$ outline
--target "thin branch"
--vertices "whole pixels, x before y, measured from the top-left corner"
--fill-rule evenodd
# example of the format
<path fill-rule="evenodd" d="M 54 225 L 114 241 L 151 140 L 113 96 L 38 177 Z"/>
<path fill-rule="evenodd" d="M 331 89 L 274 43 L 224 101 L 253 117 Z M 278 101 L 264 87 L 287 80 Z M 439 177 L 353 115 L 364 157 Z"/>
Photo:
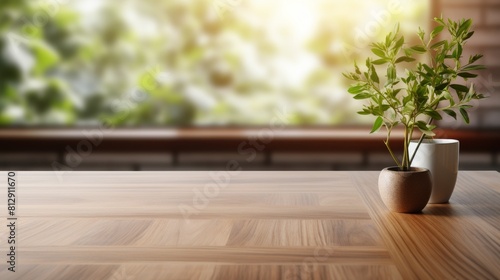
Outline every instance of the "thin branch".
<path fill-rule="evenodd" d="M 400 162 L 395 156 L 390 146 L 390 145 L 389 141 L 392 129 L 392 125 L 389 129 L 389 127 L 385 127 L 387 128 L 387 138 L 384 142 L 384 143 L 390 154 L 392 158 L 395 162 L 400 170 L 401 168 L 402 170 L 402 164 L 401 166 Z"/>
<path fill-rule="evenodd" d="M 422 133 L 421 137 L 420 137 L 416 147 L 411 158 L 410 162 L 409 163 L 410 168 L 412 164 L 415 156 L 418 150 L 426 135 L 424 134 L 426 133 Z M 430 125 L 434 119 L 431 117 L 428 122 L 427 124 Z"/>

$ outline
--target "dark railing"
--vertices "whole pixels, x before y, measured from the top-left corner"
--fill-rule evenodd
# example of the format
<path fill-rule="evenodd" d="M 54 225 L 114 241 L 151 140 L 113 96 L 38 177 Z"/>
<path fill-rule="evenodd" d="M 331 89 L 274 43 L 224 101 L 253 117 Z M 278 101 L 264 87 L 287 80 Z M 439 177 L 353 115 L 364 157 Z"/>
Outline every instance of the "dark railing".
<path fill-rule="evenodd" d="M 311 155 L 324 153 L 341 154 L 355 153 L 361 155 L 365 163 L 368 156 L 377 153 L 386 153 L 386 148 L 382 141 L 386 138 L 384 133 L 368 134 L 368 129 L 364 128 L 275 128 L 263 127 L 261 128 L 206 128 L 124 129 L 73 128 L 63 129 L 0 129 L 0 154 L 31 153 L 53 153 L 59 162 L 64 163 L 65 157 L 69 152 L 85 154 L 96 153 L 130 154 L 135 153 L 148 153 L 169 154 L 174 166 L 179 164 L 179 155 L 186 153 L 210 154 L 229 153 L 249 156 L 253 153 L 264 157 L 264 161 L 267 165 L 272 164 L 273 153 L 299 153 L 305 155 Z M 450 138 L 459 140 L 461 153 L 475 153 L 490 154 L 492 166 L 498 165 L 498 156 L 500 148 L 500 130 L 464 130 L 442 129 L 437 131 L 437 138 Z M 402 131 L 395 131 L 392 143 L 396 150 L 402 146 Z"/>

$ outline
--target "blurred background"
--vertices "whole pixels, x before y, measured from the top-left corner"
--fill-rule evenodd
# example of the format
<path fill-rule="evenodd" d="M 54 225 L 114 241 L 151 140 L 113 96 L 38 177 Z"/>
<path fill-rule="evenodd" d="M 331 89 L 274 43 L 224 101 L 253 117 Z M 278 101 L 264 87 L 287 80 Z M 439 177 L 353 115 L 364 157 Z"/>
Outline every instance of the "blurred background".
<path fill-rule="evenodd" d="M 477 82 L 477 89 L 491 98 L 473 105 L 470 127 L 448 119 L 441 122 L 441 137 L 462 137 L 465 145 L 461 167 L 468 169 L 498 169 L 497 135 L 500 128 L 500 99 L 497 92 L 500 86 L 500 3 L 485 0 L 457 1 L 375 0 L 371 1 L 297 0 L 292 1 L 236 0 L 2 0 L 0 6 L 0 167 L 21 169 L 116 170 L 224 169 L 228 161 L 235 160 L 246 169 L 304 169 L 308 170 L 355 169 L 375 169 L 391 163 L 380 137 L 367 135 L 372 118 L 355 114 L 362 105 L 346 92 L 349 83 L 340 73 L 352 68 L 353 62 L 369 55 L 369 43 L 383 39 L 399 21 L 402 33 L 416 43 L 418 26 L 429 31 L 434 16 L 442 15 L 454 19 L 473 18 L 476 32 L 463 56 L 481 52 L 488 70 L 482 72 Z"/>
<path fill-rule="evenodd" d="M 79 0 L 73 1 L 53 0 L 31 1 L 1 1 L 1 92 L 5 93 L 0 110 L 1 125 L 66 125 L 95 125 L 102 121 L 121 126 L 265 125 L 279 106 L 286 106 L 290 114 L 287 125 L 347 125 L 367 123 L 370 119 L 356 115 L 359 105 L 345 92 L 348 82 L 339 74 L 352 67 L 353 59 L 368 55 L 369 43 L 380 40 L 401 21 L 403 33 L 414 35 L 419 25 L 426 29 L 429 19 L 429 3 L 425 1 L 409 1 L 398 3 L 392 0 L 352 1 L 339 5 L 340 1 L 322 0 L 309 1 L 219 0 L 125 0 Z M 122 119 L 119 112 L 130 110 Z"/>

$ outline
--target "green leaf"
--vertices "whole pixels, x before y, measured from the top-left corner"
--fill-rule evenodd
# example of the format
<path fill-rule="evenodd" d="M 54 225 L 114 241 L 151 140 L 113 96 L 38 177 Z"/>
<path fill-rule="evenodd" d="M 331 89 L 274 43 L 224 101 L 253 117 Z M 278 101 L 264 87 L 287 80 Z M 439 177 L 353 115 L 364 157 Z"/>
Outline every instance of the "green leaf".
<path fill-rule="evenodd" d="M 371 46 L 378 49 L 382 50 L 386 47 L 385 46 L 383 43 L 377 42 L 379 43 L 373 43 Z"/>
<path fill-rule="evenodd" d="M 430 35 L 432 40 L 434 38 L 440 33 L 441 33 L 444 28 L 444 26 L 442 25 L 440 25 L 435 28 L 433 30 Z"/>
<path fill-rule="evenodd" d="M 425 47 L 420 45 L 415 45 L 417 46 L 412 46 L 411 49 L 412 50 L 418 53 L 424 53 L 426 52 L 426 48 Z"/>
<path fill-rule="evenodd" d="M 467 19 L 466 21 L 461 24 L 457 32 L 457 36 L 459 36 L 465 31 L 469 30 L 470 27 L 472 23 L 472 20 L 471 19 Z"/>
<path fill-rule="evenodd" d="M 389 61 L 386 59 L 379 59 L 372 62 L 372 63 L 376 65 L 381 65 L 386 63 Z"/>
<path fill-rule="evenodd" d="M 445 69 L 438 73 L 441 75 L 450 74 L 453 74 L 451 75 L 455 74 L 455 71 L 449 68 L 448 68 L 446 69 Z"/>
<path fill-rule="evenodd" d="M 457 117 L 456 112 L 450 109 L 444 109 L 443 111 L 448 115 L 454 118 L 455 120 Z"/>
<path fill-rule="evenodd" d="M 466 102 L 469 102 L 475 95 L 474 84 L 471 84 L 471 85 L 468 92 L 465 97 Z M 465 108 L 469 108 L 470 105 L 464 105 L 461 107 Z"/>
<path fill-rule="evenodd" d="M 342 75 L 346 78 L 350 80 L 356 81 L 360 81 L 359 76 L 354 73 L 343 72 Z"/>
<path fill-rule="evenodd" d="M 442 25 L 445 25 L 445 22 L 444 22 L 442 17 L 436 17 L 435 16 L 434 21 Z"/>
<path fill-rule="evenodd" d="M 442 118 L 440 114 L 436 111 L 432 110 L 427 110 L 423 113 L 426 114 L 428 116 L 429 116 L 435 120 L 441 120 Z"/>
<path fill-rule="evenodd" d="M 371 131 L 370 133 L 373 133 L 379 130 L 381 127 L 383 123 L 383 118 L 379 116 L 375 121 Z"/>
<path fill-rule="evenodd" d="M 427 123 L 426 123 L 423 121 L 418 121 L 416 124 L 418 128 L 425 130 L 427 130 Z"/>
<path fill-rule="evenodd" d="M 357 114 L 362 115 L 367 115 L 372 114 L 367 110 L 361 110 L 363 111 L 358 111 Z"/>
<path fill-rule="evenodd" d="M 353 98 L 358 100 L 371 98 L 372 96 L 371 94 L 367 93 L 360 93 L 356 95 Z"/>
<path fill-rule="evenodd" d="M 407 114 L 409 115 L 413 113 L 414 113 L 414 112 L 416 108 L 413 102 L 407 102 L 404 106 L 402 110 L 403 114 Z"/>
<path fill-rule="evenodd" d="M 469 88 L 463 85 L 457 84 L 451 84 L 450 87 L 451 87 L 457 91 L 458 92 L 468 92 L 469 90 Z"/>
<path fill-rule="evenodd" d="M 373 66 L 372 64 L 371 69 L 371 74 L 370 79 L 376 83 L 379 83 L 380 82 L 379 79 L 378 75 L 374 67 Z"/>
<path fill-rule="evenodd" d="M 403 105 L 405 105 L 411 101 L 412 99 L 412 98 L 411 94 L 407 94 L 409 95 L 405 95 L 403 98 Z"/>
<path fill-rule="evenodd" d="M 450 83 L 442 83 L 435 87 L 435 91 L 440 91 L 445 89 L 449 84 Z"/>
<path fill-rule="evenodd" d="M 417 126 L 421 132 L 428 136 L 435 136 L 435 133 L 431 130 L 436 126 L 431 126 L 422 121 L 419 121 L 415 124 L 417 124 Z"/>
<path fill-rule="evenodd" d="M 455 104 L 455 102 L 452 96 L 449 91 L 443 91 L 442 95 L 445 99 L 449 101 L 450 105 L 450 106 L 454 106 Z"/>
<path fill-rule="evenodd" d="M 385 38 L 385 45 L 388 46 L 390 45 L 391 41 L 393 41 L 392 36 L 393 38 L 393 34 L 391 31 Z"/>
<path fill-rule="evenodd" d="M 426 64 L 422 64 L 422 65 L 428 74 L 429 73 L 430 75 L 434 75 L 434 72 L 432 68 Z"/>
<path fill-rule="evenodd" d="M 429 130 L 421 130 L 422 133 L 429 137 L 434 137 L 436 135 L 433 131 Z"/>
<path fill-rule="evenodd" d="M 356 94 L 362 92 L 365 88 L 365 86 L 363 85 L 355 85 L 357 86 L 352 86 L 348 88 L 348 92 L 352 94 Z"/>
<path fill-rule="evenodd" d="M 468 32 L 468 33 L 463 39 L 464 41 L 467 40 L 473 36 L 474 32 L 475 31 L 472 31 Z"/>
<path fill-rule="evenodd" d="M 461 72 L 457 74 L 459 75 L 458 76 L 465 78 L 474 78 L 478 76 L 477 74 L 473 74 L 468 72 Z"/>
<path fill-rule="evenodd" d="M 436 54 L 436 58 L 435 59 L 437 63 L 441 63 L 445 61 L 444 60 L 445 55 L 446 54 L 442 53 L 437 52 Z"/>
<path fill-rule="evenodd" d="M 382 58 L 385 58 L 386 57 L 384 52 L 380 49 L 376 48 L 372 48 L 371 51 L 376 55 Z"/>
<path fill-rule="evenodd" d="M 460 44 L 457 45 L 457 50 L 455 54 L 455 57 L 457 60 L 460 59 L 463 51 L 462 45 Z"/>
<path fill-rule="evenodd" d="M 352 74 L 347 72 L 342 72 L 342 74 L 345 78 L 350 79 L 352 79 Z"/>
<path fill-rule="evenodd" d="M 372 65 L 372 63 L 370 58 L 367 58 L 366 61 L 366 66 L 369 70 Z"/>
<path fill-rule="evenodd" d="M 453 27 L 455 30 L 457 26 L 457 23 L 454 22 L 449 18 L 446 20 L 448 21 L 448 25 Z"/>
<path fill-rule="evenodd" d="M 471 64 L 475 62 L 484 56 L 481 54 L 475 54 L 477 55 L 470 56 L 469 60 L 469 64 Z"/>
<path fill-rule="evenodd" d="M 387 69 L 387 75 L 388 81 L 392 81 L 396 79 L 396 69 L 392 66 L 394 65 L 389 65 Z"/>
<path fill-rule="evenodd" d="M 476 97 L 474 98 L 479 99 L 483 99 L 487 97 L 485 95 L 476 93 Z"/>
<path fill-rule="evenodd" d="M 411 62 L 415 61 L 415 59 L 411 57 L 406 56 L 402 56 L 400 57 L 397 59 L 396 59 L 395 63 L 406 62 Z"/>
<path fill-rule="evenodd" d="M 390 106 L 386 104 L 382 104 L 382 105 L 374 107 L 373 110 L 374 114 L 378 116 L 382 116 L 384 113 L 386 111 L 391 108 Z"/>
<path fill-rule="evenodd" d="M 360 75 L 361 73 L 361 72 L 357 64 L 355 62 L 354 65 L 356 74 Z"/>
<path fill-rule="evenodd" d="M 384 112 L 391 108 L 392 107 L 386 104 L 384 104 L 379 107 L 382 113 L 383 112 Z"/>
<path fill-rule="evenodd" d="M 425 41 L 424 40 L 425 33 L 421 27 L 419 27 L 419 30 L 417 34 L 419 37 L 421 41 Z"/>
<path fill-rule="evenodd" d="M 404 48 L 404 52 L 406 56 L 411 56 L 412 54 L 412 50 L 409 48 Z"/>
<path fill-rule="evenodd" d="M 468 66 L 467 66 L 461 69 L 464 71 L 479 70 L 487 69 L 486 68 L 484 65 L 470 65 Z"/>
<path fill-rule="evenodd" d="M 470 120 L 467 112 L 465 108 L 461 107 L 460 106 L 459 110 L 465 122 L 465 123 L 469 124 L 470 122 Z"/>
<path fill-rule="evenodd" d="M 446 43 L 446 40 L 441 40 L 443 41 L 440 41 L 432 45 L 431 46 L 430 48 L 432 49 L 436 49 L 440 47 Z"/>
<path fill-rule="evenodd" d="M 401 48 L 404 43 L 404 38 L 402 35 L 401 37 L 396 43 L 394 49 L 397 51 Z"/>

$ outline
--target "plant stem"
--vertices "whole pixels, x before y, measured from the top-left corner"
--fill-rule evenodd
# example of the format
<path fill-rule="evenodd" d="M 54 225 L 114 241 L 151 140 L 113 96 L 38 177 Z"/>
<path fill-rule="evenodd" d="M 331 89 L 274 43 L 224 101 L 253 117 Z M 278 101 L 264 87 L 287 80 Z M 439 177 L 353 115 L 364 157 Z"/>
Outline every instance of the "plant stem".
<path fill-rule="evenodd" d="M 403 156 L 402 167 L 403 171 L 407 171 L 408 169 L 408 162 L 409 164 L 408 157 L 408 147 L 407 143 L 408 137 L 408 128 L 409 127 L 405 126 L 404 137 L 404 143 Z"/>
<path fill-rule="evenodd" d="M 422 133 L 421 137 L 420 137 L 416 147 L 411 158 L 410 163 L 409 161 L 409 165 L 410 167 L 418 150 L 425 137 L 425 135 L 426 134 Z M 428 124 L 432 124 L 431 123 L 433 120 L 433 118 L 431 117 L 428 122 Z"/>
<path fill-rule="evenodd" d="M 390 154 L 393 159 L 397 165 L 399 169 L 402 169 L 402 165 L 400 164 L 398 159 L 397 159 L 392 151 L 392 150 L 389 143 L 390 135 L 392 130 L 392 126 L 391 128 L 387 128 L 388 130 L 387 134 L 387 138 L 385 142 L 384 140 L 384 143 Z"/>

